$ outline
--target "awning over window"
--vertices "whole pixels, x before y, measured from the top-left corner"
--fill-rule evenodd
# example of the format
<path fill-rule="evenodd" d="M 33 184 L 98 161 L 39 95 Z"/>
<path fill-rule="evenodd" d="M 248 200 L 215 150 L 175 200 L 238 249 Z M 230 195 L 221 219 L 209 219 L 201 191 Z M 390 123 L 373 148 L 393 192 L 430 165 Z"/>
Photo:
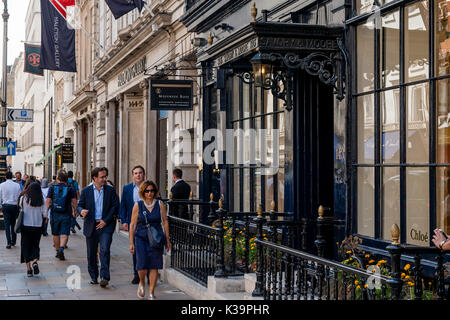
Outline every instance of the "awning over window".
<path fill-rule="evenodd" d="M 62 145 L 60 145 L 58 146 L 53 149 L 48 153 L 39 161 L 34 165 L 38 166 L 42 165 L 44 161 L 54 153 L 62 148 Z"/>

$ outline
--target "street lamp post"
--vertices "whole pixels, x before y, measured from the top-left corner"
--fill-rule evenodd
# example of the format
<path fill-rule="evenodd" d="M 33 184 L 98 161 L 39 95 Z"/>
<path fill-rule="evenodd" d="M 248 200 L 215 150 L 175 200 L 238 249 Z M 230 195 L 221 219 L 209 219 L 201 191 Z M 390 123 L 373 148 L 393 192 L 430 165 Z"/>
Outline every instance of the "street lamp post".
<path fill-rule="evenodd" d="M 0 125 L 1 129 L 0 136 L 0 146 L 5 148 L 7 139 L 7 45 L 8 37 L 7 39 L 8 31 L 8 23 L 9 15 L 7 7 L 7 0 L 3 0 L 4 6 L 4 11 L 2 15 L 3 19 L 3 66 L 2 89 L 2 99 L 0 117 Z M 0 179 L 5 179 L 6 171 L 7 171 L 6 156 L 0 156 Z"/>

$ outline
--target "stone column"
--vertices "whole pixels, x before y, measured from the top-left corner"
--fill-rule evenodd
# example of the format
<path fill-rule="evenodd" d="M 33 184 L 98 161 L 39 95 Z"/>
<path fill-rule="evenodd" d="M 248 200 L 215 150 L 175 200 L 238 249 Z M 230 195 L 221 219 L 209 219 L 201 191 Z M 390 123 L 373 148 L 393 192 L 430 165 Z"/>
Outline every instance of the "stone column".
<path fill-rule="evenodd" d="M 106 133 L 106 111 L 107 103 L 105 102 L 99 106 L 99 109 L 97 115 L 97 121 L 93 122 L 97 124 L 96 135 L 95 134 L 96 139 L 96 143 L 94 149 L 97 155 L 97 166 L 101 167 L 106 166 L 105 159 L 105 155 L 106 151 L 105 148 L 106 140 L 104 136 Z M 100 135 L 103 137 L 101 139 Z M 102 143 L 103 140 L 103 145 Z"/>
<path fill-rule="evenodd" d="M 105 166 L 109 169 L 111 178 L 113 178 L 116 170 L 115 155 L 115 150 L 116 146 L 115 141 L 115 137 L 116 131 L 115 133 L 116 105 L 116 101 L 111 101 L 106 103 L 106 114 L 105 129 L 106 139 L 105 162 Z M 114 181 L 114 184 L 117 185 L 118 181 Z"/>
<path fill-rule="evenodd" d="M 82 166 L 82 121 L 77 119 L 74 123 L 75 129 L 76 127 L 75 134 L 75 155 L 74 160 L 75 158 L 75 168 L 74 168 L 76 180 L 80 182 L 81 184 Z"/>
<path fill-rule="evenodd" d="M 145 131 L 143 149 L 144 154 L 146 174 L 146 178 L 151 179 L 155 181 L 157 180 L 157 174 L 156 169 L 158 161 L 159 150 L 156 150 L 157 146 L 157 125 L 158 113 L 157 111 L 153 112 L 150 111 L 149 98 L 149 84 L 147 80 L 145 80 L 140 82 L 140 88 L 143 89 L 144 113 L 144 133 Z"/>
<path fill-rule="evenodd" d="M 120 129 L 119 146 L 120 144 L 119 151 L 119 182 L 116 189 L 118 190 L 122 190 L 124 185 L 127 184 L 127 156 L 128 146 L 127 123 L 127 119 L 125 119 L 127 113 L 124 109 L 124 94 L 119 94 L 116 98 L 119 104 L 120 120 Z"/>
<path fill-rule="evenodd" d="M 88 124 L 87 145 L 87 171 L 90 173 L 95 166 L 94 149 L 94 134 L 95 136 L 94 130 L 95 126 L 94 125 L 94 118 L 92 114 L 88 114 L 86 118 L 87 118 Z"/>

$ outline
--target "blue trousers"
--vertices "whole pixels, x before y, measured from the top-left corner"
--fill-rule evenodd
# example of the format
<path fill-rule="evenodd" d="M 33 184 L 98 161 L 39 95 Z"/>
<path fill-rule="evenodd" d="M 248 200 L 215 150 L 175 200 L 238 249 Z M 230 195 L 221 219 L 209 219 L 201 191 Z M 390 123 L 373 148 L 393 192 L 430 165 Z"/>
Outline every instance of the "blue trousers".
<path fill-rule="evenodd" d="M 87 250 L 88 266 L 88 271 L 92 280 L 97 280 L 99 275 L 99 270 L 97 262 L 97 250 L 99 243 L 100 245 L 99 258 L 101 266 L 100 269 L 100 278 L 110 281 L 110 273 L 109 269 L 110 265 L 110 247 L 111 247 L 113 232 L 106 232 L 101 229 L 99 230 L 95 230 L 94 234 L 90 237 L 86 237 Z"/>
<path fill-rule="evenodd" d="M 4 217 L 5 231 L 8 245 L 12 245 L 16 243 L 17 235 L 14 231 L 15 226 L 18 215 L 18 206 L 16 205 L 10 205 L 4 204 L 2 207 L 3 215 Z"/>

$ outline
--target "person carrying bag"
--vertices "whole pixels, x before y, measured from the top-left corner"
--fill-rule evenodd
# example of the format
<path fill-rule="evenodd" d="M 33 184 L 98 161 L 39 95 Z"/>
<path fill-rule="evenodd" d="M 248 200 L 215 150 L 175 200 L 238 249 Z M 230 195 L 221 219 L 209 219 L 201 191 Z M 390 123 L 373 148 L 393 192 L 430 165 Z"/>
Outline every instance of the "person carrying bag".
<path fill-rule="evenodd" d="M 142 299 L 145 297 L 145 277 L 150 269 L 150 277 L 149 299 L 152 300 L 156 299 L 154 292 L 158 275 L 158 269 L 163 269 L 163 260 L 164 246 L 167 250 L 171 250 L 171 244 L 169 234 L 169 229 L 166 209 L 164 204 L 157 200 L 158 189 L 155 183 L 151 181 L 146 181 L 141 184 L 139 191 L 139 195 L 142 200 L 138 201 L 133 208 L 130 226 L 130 253 L 136 252 L 136 264 L 140 282 L 137 293 L 138 297 Z"/>

